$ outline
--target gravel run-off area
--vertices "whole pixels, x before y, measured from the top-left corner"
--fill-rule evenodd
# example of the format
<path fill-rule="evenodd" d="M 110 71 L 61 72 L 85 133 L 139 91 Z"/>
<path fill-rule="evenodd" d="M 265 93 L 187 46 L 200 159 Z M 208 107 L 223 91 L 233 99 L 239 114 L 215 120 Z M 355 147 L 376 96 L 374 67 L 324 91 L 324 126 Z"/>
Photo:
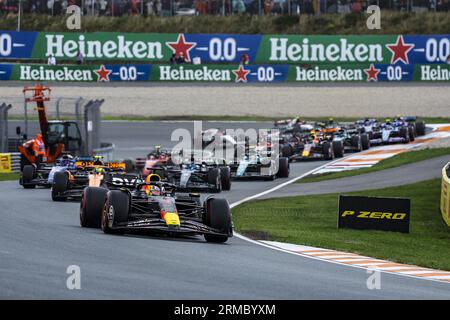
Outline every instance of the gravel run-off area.
<path fill-rule="evenodd" d="M 63 104 L 70 105 L 74 99 L 81 96 L 86 99 L 106 99 L 101 111 L 103 115 L 162 116 L 199 115 L 217 116 L 228 115 L 239 116 L 254 115 L 272 117 L 300 115 L 306 117 L 332 116 L 337 117 L 391 117 L 397 115 L 411 115 L 433 117 L 450 117 L 450 86 L 445 84 L 428 85 L 420 84 L 364 84 L 354 85 L 348 84 L 340 85 L 328 84 L 306 85 L 263 85 L 194 85 L 176 84 L 172 85 L 128 84 L 84 84 L 52 84 L 53 104 L 56 98 L 63 98 Z M 2 82 L 0 86 L 0 102 L 13 103 L 13 108 L 9 114 L 23 114 L 22 89 L 25 83 L 10 83 Z"/>

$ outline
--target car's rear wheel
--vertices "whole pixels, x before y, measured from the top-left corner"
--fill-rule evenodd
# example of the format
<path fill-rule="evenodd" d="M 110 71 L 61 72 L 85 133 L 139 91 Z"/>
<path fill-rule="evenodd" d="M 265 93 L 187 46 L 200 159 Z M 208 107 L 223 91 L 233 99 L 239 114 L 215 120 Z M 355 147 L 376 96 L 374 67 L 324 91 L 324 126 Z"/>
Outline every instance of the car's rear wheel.
<path fill-rule="evenodd" d="M 333 152 L 335 157 L 339 158 L 344 156 L 344 146 L 342 141 L 334 141 L 332 142 Z"/>
<path fill-rule="evenodd" d="M 229 191 L 231 188 L 231 171 L 230 167 L 226 166 L 220 168 L 221 184 L 222 190 Z"/>
<path fill-rule="evenodd" d="M 279 162 L 279 165 L 277 175 L 277 177 L 284 178 L 285 178 L 289 177 L 290 167 L 288 159 L 289 158 L 281 157 L 280 156 L 278 164 Z"/>
<path fill-rule="evenodd" d="M 399 135 L 404 139 L 403 142 L 404 144 L 405 142 L 405 144 L 410 142 L 409 131 L 408 133 L 408 128 L 404 127 L 401 127 L 399 131 Z"/>
<path fill-rule="evenodd" d="M 411 142 L 415 141 L 415 130 L 414 128 L 410 126 L 409 128 L 408 126 L 408 131 L 410 140 Z"/>
<path fill-rule="evenodd" d="M 422 121 L 417 121 L 416 124 L 416 136 L 421 136 L 425 135 L 426 131 L 426 127 L 424 122 Z"/>
<path fill-rule="evenodd" d="M 105 234 L 124 234 L 124 229 L 114 229 L 113 227 L 118 223 L 123 223 L 128 221 L 129 210 L 130 206 L 130 199 L 128 195 L 124 192 L 117 190 L 112 190 L 107 193 L 102 214 L 101 223 L 101 228 Z"/>
<path fill-rule="evenodd" d="M 287 144 L 281 146 L 281 155 L 284 157 L 288 157 L 292 155 L 293 153 L 293 149 L 291 145 Z"/>
<path fill-rule="evenodd" d="M 353 148 L 354 151 L 360 152 L 362 149 L 362 145 L 361 136 L 359 135 L 353 135 L 351 138 L 351 144 Z"/>
<path fill-rule="evenodd" d="M 328 160 L 332 160 L 334 159 L 334 155 L 332 147 L 330 142 L 324 142 L 323 147 L 322 145 L 323 150 L 323 154 L 325 159 Z"/>
<path fill-rule="evenodd" d="M 220 175 L 220 171 L 218 168 L 214 168 L 210 170 L 209 169 L 207 176 L 208 184 L 213 186 L 211 189 L 212 192 L 218 193 L 220 192 L 222 188 Z"/>
<path fill-rule="evenodd" d="M 69 181 L 68 176 L 65 172 L 56 172 L 53 179 L 52 190 L 51 189 L 52 196 L 52 200 L 55 201 L 65 201 L 66 199 L 65 197 L 60 195 L 64 192 L 67 191 Z"/>
<path fill-rule="evenodd" d="M 34 166 L 32 165 L 25 165 L 23 169 L 22 176 L 22 184 L 23 188 L 27 189 L 31 189 L 36 187 L 36 185 L 34 184 L 30 184 L 30 182 L 34 179 L 36 175 L 36 171 Z"/>
<path fill-rule="evenodd" d="M 212 198 L 212 199 L 207 200 L 204 221 L 206 225 L 218 231 L 224 235 L 217 235 L 205 234 L 204 237 L 207 242 L 222 243 L 226 242 L 230 234 L 232 234 L 232 224 L 231 213 L 228 202 L 227 200 L 223 199 Z"/>
<path fill-rule="evenodd" d="M 370 147 L 370 139 L 368 134 L 367 133 L 363 133 L 362 135 L 361 133 L 361 142 L 362 150 L 368 150 Z"/>
<path fill-rule="evenodd" d="M 80 206 L 80 225 L 83 227 L 96 228 L 100 228 L 101 224 L 101 218 L 106 196 L 108 190 L 103 188 L 97 187 L 86 187 L 83 191 Z"/>

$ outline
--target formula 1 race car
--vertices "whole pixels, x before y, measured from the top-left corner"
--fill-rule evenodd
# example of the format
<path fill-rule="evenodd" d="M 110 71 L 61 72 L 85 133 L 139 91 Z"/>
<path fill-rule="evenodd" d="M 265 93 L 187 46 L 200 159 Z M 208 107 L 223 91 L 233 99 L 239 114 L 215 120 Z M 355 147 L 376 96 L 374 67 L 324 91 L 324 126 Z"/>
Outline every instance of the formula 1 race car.
<path fill-rule="evenodd" d="M 126 172 L 131 172 L 137 170 L 144 178 L 154 171 L 154 168 L 173 164 L 171 158 L 171 154 L 170 150 L 163 149 L 159 146 L 155 146 L 155 148 L 148 154 L 146 158 L 136 158 L 134 165 L 126 162 L 130 162 L 127 160 L 123 161 L 129 165 Z"/>
<path fill-rule="evenodd" d="M 312 130 L 309 135 L 301 135 L 297 134 L 292 136 L 290 140 L 281 146 L 281 153 L 283 157 L 287 157 L 291 161 L 295 161 L 311 159 L 321 160 L 331 160 L 337 157 L 342 157 L 344 154 L 344 146 L 342 141 L 332 141 L 322 133 Z"/>
<path fill-rule="evenodd" d="M 333 146 L 334 153 L 336 157 L 342 157 L 345 151 L 358 152 L 369 149 L 370 147 L 370 139 L 368 133 L 361 133 L 357 126 L 351 125 L 342 126 L 333 120 L 331 120 L 321 125 L 319 130 L 328 140 L 333 141 L 339 141 L 343 144 L 339 147 L 337 143 Z"/>
<path fill-rule="evenodd" d="M 180 166 L 163 167 L 164 172 L 163 175 L 166 180 L 176 186 L 179 192 L 210 192 L 217 193 L 222 191 L 222 187 L 225 186 L 225 190 L 229 190 L 231 183 L 229 174 L 223 174 L 220 168 L 213 166 L 209 166 L 205 163 L 199 164 L 193 163 L 184 163 Z"/>
<path fill-rule="evenodd" d="M 68 171 L 75 172 L 75 159 L 70 155 L 65 155 L 58 159 L 57 159 L 54 165 L 50 165 L 43 163 L 39 165 L 31 164 L 33 165 L 25 165 L 22 172 L 19 182 L 25 189 L 30 189 L 39 186 L 50 188 L 52 186 L 55 173 Z"/>
<path fill-rule="evenodd" d="M 125 174 L 125 163 L 109 162 L 103 163 L 99 157 L 94 157 L 94 159 L 90 158 L 82 158 L 75 162 L 75 171 L 69 170 L 61 171 L 55 173 L 52 185 L 52 201 L 80 200 L 83 189 L 87 186 L 100 186 L 109 187 L 113 186 L 122 187 L 132 187 L 137 183 L 142 181 L 139 175 L 135 174 Z"/>
<path fill-rule="evenodd" d="M 80 208 L 80 223 L 82 227 L 91 227 L 96 228 L 101 227 L 104 233 L 111 234 L 123 234 L 127 232 L 145 231 L 163 233 L 170 235 L 203 235 L 208 242 L 224 243 L 233 235 L 233 229 L 231 213 L 227 200 L 209 196 L 202 203 L 197 195 L 181 196 L 175 195 L 176 185 L 158 181 L 148 181 L 137 185 L 133 190 L 127 189 L 109 190 L 97 187 L 86 187 L 83 192 Z"/>
<path fill-rule="evenodd" d="M 416 121 L 416 117 L 398 117 L 392 120 L 388 119 L 383 123 L 376 127 L 372 129 L 372 136 L 370 140 L 372 145 L 390 144 L 397 143 L 408 143 L 414 141 L 416 136 L 420 136 L 425 134 L 425 123 L 422 121 Z"/>
<path fill-rule="evenodd" d="M 231 172 L 231 177 L 234 179 L 255 179 L 262 178 L 268 180 L 273 180 L 277 178 L 287 178 L 289 175 L 290 167 L 288 158 L 279 156 L 273 159 L 269 156 L 263 156 L 257 152 L 249 154 L 245 154 L 239 161 L 230 164 Z"/>

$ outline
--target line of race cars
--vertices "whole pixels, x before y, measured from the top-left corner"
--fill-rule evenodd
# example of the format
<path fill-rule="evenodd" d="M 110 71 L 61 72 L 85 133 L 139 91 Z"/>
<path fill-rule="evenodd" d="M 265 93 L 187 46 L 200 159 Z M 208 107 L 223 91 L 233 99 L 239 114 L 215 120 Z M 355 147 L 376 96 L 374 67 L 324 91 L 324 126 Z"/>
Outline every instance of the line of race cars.
<path fill-rule="evenodd" d="M 372 146 L 397 143 L 408 143 L 414 141 L 416 137 L 425 135 L 426 131 L 426 126 L 424 122 L 419 120 L 415 117 L 401 117 L 399 116 L 391 120 L 387 118 L 385 122 L 380 122 L 376 119 L 369 119 L 359 120 L 350 124 L 340 124 L 332 119 L 324 122 L 307 122 L 298 118 L 276 121 L 275 126 L 279 131 L 277 138 L 279 142 L 282 156 L 287 157 L 290 161 L 294 161 L 306 159 L 320 159 L 331 160 L 335 158 L 343 157 L 345 152 L 357 152 L 369 149 Z"/>
<path fill-rule="evenodd" d="M 233 235 L 233 224 L 228 201 L 210 194 L 231 190 L 232 180 L 259 178 L 270 180 L 289 177 L 290 162 L 305 159 L 330 159 L 343 156 L 345 152 L 366 150 L 373 145 L 392 143 L 407 143 L 425 133 L 425 123 L 413 117 L 397 118 L 380 123 L 373 119 L 360 120 L 352 124 L 342 125 L 331 119 L 325 122 L 307 122 L 297 118 L 275 122 L 275 128 L 258 137 L 256 145 L 249 145 L 249 141 L 227 135 L 224 130 L 202 131 L 202 149 L 187 152 L 188 156 L 181 150 L 176 152 L 156 146 L 145 158 L 129 159 L 119 162 L 104 162 L 102 157 L 73 157 L 66 153 L 52 164 L 43 163 L 25 165 L 19 182 L 24 188 L 29 189 L 39 186 L 51 188 L 52 201 L 80 200 L 80 223 L 82 227 L 101 228 L 105 233 L 114 234 L 137 231 L 152 231 L 170 234 L 201 234 L 210 242 L 224 242 Z M 233 145 L 234 159 L 230 162 L 205 151 L 210 144 L 219 141 Z M 200 193 L 208 194 L 202 201 Z M 239 147 L 244 151 L 241 155 L 238 151 Z"/>

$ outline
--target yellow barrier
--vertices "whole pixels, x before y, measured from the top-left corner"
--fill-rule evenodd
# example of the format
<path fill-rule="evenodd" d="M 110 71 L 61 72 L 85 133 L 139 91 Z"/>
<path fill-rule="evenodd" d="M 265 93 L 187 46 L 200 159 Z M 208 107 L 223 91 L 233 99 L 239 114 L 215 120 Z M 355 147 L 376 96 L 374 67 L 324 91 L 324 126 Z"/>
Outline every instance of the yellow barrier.
<path fill-rule="evenodd" d="M 448 163 L 442 170 L 441 194 L 440 207 L 441 213 L 444 220 L 449 227 L 450 227 L 450 180 L 448 176 L 447 175 L 447 170 L 449 167 L 450 163 Z"/>
<path fill-rule="evenodd" d="M 8 153 L 0 153 L 0 173 L 8 173 L 12 172 L 11 167 L 11 155 Z"/>

